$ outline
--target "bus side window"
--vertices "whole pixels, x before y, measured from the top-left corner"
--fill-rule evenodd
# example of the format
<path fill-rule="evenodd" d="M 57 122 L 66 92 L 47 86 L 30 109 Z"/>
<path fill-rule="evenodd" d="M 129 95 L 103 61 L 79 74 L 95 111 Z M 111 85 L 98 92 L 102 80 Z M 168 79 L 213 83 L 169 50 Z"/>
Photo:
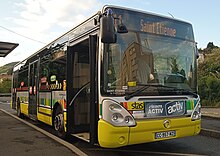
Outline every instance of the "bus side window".
<path fill-rule="evenodd" d="M 28 90 L 27 86 L 28 88 L 28 68 L 29 67 L 25 66 L 21 68 L 18 73 L 18 79 L 17 88 L 19 88 L 21 90 Z"/>
<path fill-rule="evenodd" d="M 41 63 L 40 72 L 40 90 L 48 90 L 49 89 L 47 85 L 48 85 L 49 75 L 50 71 L 49 68 L 49 61 L 45 62 L 43 62 Z"/>
<path fill-rule="evenodd" d="M 49 71 L 48 76 L 48 83 L 50 86 L 50 90 L 63 90 L 62 85 L 63 85 L 63 81 L 66 80 L 66 57 L 64 57 L 51 61 L 48 67 Z"/>

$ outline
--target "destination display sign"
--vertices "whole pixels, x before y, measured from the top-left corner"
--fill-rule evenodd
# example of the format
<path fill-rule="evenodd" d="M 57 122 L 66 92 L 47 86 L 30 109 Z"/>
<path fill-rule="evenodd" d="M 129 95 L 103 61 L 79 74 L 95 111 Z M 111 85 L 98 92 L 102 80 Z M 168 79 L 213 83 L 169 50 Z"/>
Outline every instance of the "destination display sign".
<path fill-rule="evenodd" d="M 113 11 L 113 16 L 116 18 L 120 19 L 123 23 L 127 27 L 128 31 L 134 31 L 159 35 L 170 37 L 173 37 L 181 39 L 194 41 L 193 31 L 192 29 L 192 25 L 186 22 L 185 22 L 171 18 L 161 17 L 163 16 L 158 16 L 154 14 L 146 13 L 142 12 L 138 12 L 130 10 L 126 10 L 117 8 L 111 8 Z"/>
<path fill-rule="evenodd" d="M 141 19 L 140 23 L 141 27 L 141 31 L 142 31 L 155 34 L 163 35 L 167 36 L 176 37 L 176 32 L 177 32 L 175 28 L 169 27 L 167 27 L 164 23 L 158 22 L 150 22 L 152 23 L 146 22 L 142 19 Z"/>

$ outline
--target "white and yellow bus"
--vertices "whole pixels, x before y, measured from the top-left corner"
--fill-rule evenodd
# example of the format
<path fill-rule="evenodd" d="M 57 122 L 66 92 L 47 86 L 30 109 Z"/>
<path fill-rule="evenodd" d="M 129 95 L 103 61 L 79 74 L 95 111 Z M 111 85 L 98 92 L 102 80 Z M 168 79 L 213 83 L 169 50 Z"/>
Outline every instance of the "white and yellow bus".
<path fill-rule="evenodd" d="M 13 73 L 13 81 L 12 108 L 16 108 L 18 116 L 22 117 L 24 115 L 53 126 L 59 136 L 63 137 L 67 134 L 71 134 L 88 141 L 92 144 L 97 144 L 102 147 L 113 148 L 129 145 L 177 138 L 199 134 L 201 127 L 201 121 L 200 100 L 197 94 L 197 51 L 196 44 L 193 33 L 192 25 L 186 22 L 179 20 L 146 12 L 125 8 L 113 6 L 104 6 L 102 10 L 87 20 L 72 29 L 15 66 Z"/>

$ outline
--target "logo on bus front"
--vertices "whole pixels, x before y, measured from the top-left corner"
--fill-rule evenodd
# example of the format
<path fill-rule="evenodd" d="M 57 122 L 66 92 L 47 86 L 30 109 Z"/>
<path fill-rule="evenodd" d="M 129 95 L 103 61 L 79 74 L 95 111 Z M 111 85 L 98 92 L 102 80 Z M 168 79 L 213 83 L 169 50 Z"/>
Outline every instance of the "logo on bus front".
<path fill-rule="evenodd" d="M 177 101 L 175 102 L 171 102 L 166 104 L 167 115 L 169 116 L 170 115 L 180 115 L 184 114 L 185 110 L 184 108 L 185 104 L 185 102 L 181 101 Z"/>
<path fill-rule="evenodd" d="M 171 102 L 163 101 L 161 102 L 146 102 L 145 105 L 145 111 L 146 117 L 151 117 L 168 116 L 174 116 L 183 115 L 185 112 L 185 101 L 173 101 Z"/>
<path fill-rule="evenodd" d="M 135 111 L 138 110 L 144 110 L 144 103 L 142 102 L 127 102 L 127 110 Z"/>

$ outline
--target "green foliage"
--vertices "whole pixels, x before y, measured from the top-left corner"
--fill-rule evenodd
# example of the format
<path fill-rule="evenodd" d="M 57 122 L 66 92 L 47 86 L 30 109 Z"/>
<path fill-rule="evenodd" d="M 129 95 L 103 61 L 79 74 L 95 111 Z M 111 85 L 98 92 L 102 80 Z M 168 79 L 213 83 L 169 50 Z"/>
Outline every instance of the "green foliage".
<path fill-rule="evenodd" d="M 177 60 L 176 58 L 171 58 L 171 67 L 172 71 L 170 72 L 174 73 L 178 73 L 179 72 Z"/>
<path fill-rule="evenodd" d="M 205 106 L 220 106 L 220 60 L 220 48 L 217 47 L 213 45 L 214 44 L 210 42 L 205 50 L 200 50 L 200 53 L 203 53 L 205 58 L 204 62 L 200 62 L 198 68 L 198 84 L 199 94 L 201 98 L 202 105 Z"/>
<path fill-rule="evenodd" d="M 216 49 L 218 49 L 218 46 L 216 46 L 212 43 L 214 42 L 210 42 L 208 43 L 206 48 L 202 50 L 203 49 L 199 49 L 200 54 L 201 53 L 205 53 L 208 54 L 214 52 L 211 50 Z"/>
<path fill-rule="evenodd" d="M 219 48 L 212 43 L 214 42 L 209 42 L 207 46 L 207 48 L 211 50 L 215 48 Z"/>
<path fill-rule="evenodd" d="M 10 93 L 11 91 L 11 79 L 6 78 L 9 76 L 10 77 L 9 75 L 12 75 L 12 73 L 14 65 L 18 63 L 19 62 L 13 62 L 8 64 L 7 64 L 1 67 L 0 68 L 0 75 L 4 75 L 2 76 L 4 77 L 0 78 L 0 93 Z M 4 76 L 5 74 L 5 78 Z"/>
<path fill-rule="evenodd" d="M 12 72 L 14 65 L 18 63 L 19 62 L 11 62 L 13 63 L 9 63 L 1 67 L 0 68 L 0 74 L 4 74 L 11 75 L 12 73 Z"/>
<path fill-rule="evenodd" d="M 0 83 L 0 93 L 10 93 L 11 91 L 11 84 L 12 86 L 11 81 L 10 79 L 5 79 L 1 82 Z"/>

